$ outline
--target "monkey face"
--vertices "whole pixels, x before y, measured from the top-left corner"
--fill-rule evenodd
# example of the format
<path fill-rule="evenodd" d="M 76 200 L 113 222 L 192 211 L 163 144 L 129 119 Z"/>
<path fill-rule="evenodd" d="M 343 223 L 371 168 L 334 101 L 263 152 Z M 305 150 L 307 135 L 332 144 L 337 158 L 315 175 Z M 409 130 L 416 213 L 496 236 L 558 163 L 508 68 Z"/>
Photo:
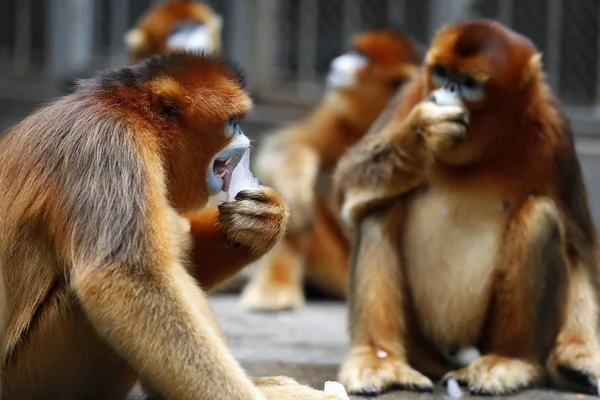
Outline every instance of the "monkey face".
<path fill-rule="evenodd" d="M 222 17 L 206 4 L 199 2 L 186 2 L 167 0 L 149 10 L 140 20 L 137 25 L 126 34 L 125 41 L 130 53 L 132 61 L 136 63 L 147 57 L 157 54 L 183 50 L 188 51 L 219 51 L 221 46 Z"/>
<path fill-rule="evenodd" d="M 368 60 L 362 53 L 351 51 L 335 58 L 331 63 L 330 69 L 327 78 L 327 85 L 331 88 L 346 88 L 351 87 L 356 83 L 358 72 L 364 69 L 368 65 Z"/>
<path fill-rule="evenodd" d="M 510 31 L 494 21 L 477 20 L 458 23 L 440 30 L 434 39 L 425 59 L 426 87 L 426 98 L 441 106 L 460 106 L 468 112 L 468 122 L 466 139 L 443 155 L 446 161 L 454 163 L 468 163 L 483 155 L 494 146 L 494 140 L 505 140 L 489 134 L 491 126 L 498 127 L 498 121 L 510 121 L 526 107 L 530 91 L 533 86 L 529 84 L 539 67 L 535 48 L 529 40 Z"/>
<path fill-rule="evenodd" d="M 207 181 L 208 193 L 212 196 L 217 194 L 222 191 L 228 192 L 234 170 L 244 154 L 250 148 L 250 142 L 241 129 L 239 125 L 239 117 L 231 117 L 226 124 L 226 136 L 232 137 L 229 143 L 216 154 L 213 158 L 207 173 Z"/>
<path fill-rule="evenodd" d="M 191 20 L 182 22 L 175 25 L 166 38 L 166 45 L 167 51 L 183 50 L 200 52 L 205 51 L 214 51 L 218 50 L 218 42 L 216 38 L 220 37 L 221 31 L 221 18 L 215 15 L 204 23 Z"/>
<path fill-rule="evenodd" d="M 249 148 L 250 142 L 240 128 L 239 121 L 252 108 L 252 102 L 245 88 L 245 73 L 239 66 L 219 60 L 216 55 L 205 54 L 201 55 L 188 52 L 174 52 L 151 57 L 136 65 L 123 69 L 117 83 L 106 81 L 117 101 L 130 103 L 136 112 L 127 117 L 132 118 L 135 113 L 141 113 L 141 123 L 156 135 L 157 143 L 165 161 L 164 169 L 171 203 L 178 211 L 185 212 L 204 206 L 210 196 L 229 189 L 232 174 L 243 154 Z"/>
<path fill-rule="evenodd" d="M 327 79 L 328 88 L 340 90 L 355 90 L 359 91 L 372 86 L 394 89 L 408 78 L 414 70 L 411 65 L 418 63 L 417 47 L 407 38 L 387 29 L 378 29 L 355 35 L 352 50 L 335 58 L 331 64 Z"/>

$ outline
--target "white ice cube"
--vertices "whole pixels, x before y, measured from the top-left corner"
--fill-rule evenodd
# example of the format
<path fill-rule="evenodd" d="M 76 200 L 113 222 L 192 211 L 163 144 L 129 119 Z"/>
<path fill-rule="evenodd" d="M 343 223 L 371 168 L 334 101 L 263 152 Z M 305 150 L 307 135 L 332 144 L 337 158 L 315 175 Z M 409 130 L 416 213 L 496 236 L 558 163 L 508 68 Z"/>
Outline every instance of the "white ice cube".
<path fill-rule="evenodd" d="M 446 384 L 447 391 L 448 395 L 454 398 L 458 398 L 462 397 L 462 391 L 456 379 L 454 378 L 449 378 Z"/>
<path fill-rule="evenodd" d="M 228 193 L 229 201 L 233 201 L 235 197 L 240 191 L 248 189 L 255 189 L 260 187 L 260 181 L 254 177 L 250 169 L 250 148 L 243 155 L 241 159 L 232 174 Z"/>
<path fill-rule="evenodd" d="M 350 400 L 348 395 L 344 387 L 341 383 L 334 381 L 326 381 L 325 384 L 324 388 L 324 392 L 330 394 L 337 396 L 340 400 Z"/>

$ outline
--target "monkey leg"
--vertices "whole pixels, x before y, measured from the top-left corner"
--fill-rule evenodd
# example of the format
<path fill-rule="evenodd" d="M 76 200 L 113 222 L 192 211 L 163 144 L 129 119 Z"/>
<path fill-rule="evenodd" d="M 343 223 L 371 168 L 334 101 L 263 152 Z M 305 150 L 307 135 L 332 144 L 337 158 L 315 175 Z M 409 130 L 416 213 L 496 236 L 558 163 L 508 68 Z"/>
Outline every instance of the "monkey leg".
<path fill-rule="evenodd" d="M 552 200 L 542 197 L 530 197 L 515 213 L 508 227 L 494 283 L 494 294 L 481 344 L 482 356 L 474 360 L 467 368 L 467 380 L 473 394 L 501 395 L 539 384 L 543 377 L 542 363 L 558 330 L 564 305 L 565 281 L 568 265 L 564 251 L 563 230 L 559 212 Z M 464 369 L 455 375 L 458 381 L 464 380 Z"/>
<path fill-rule="evenodd" d="M 329 294 L 343 299 L 347 297 L 348 285 L 348 266 L 350 246 L 337 221 L 325 204 L 317 201 L 314 223 L 306 243 L 306 254 L 305 273 L 308 279 Z"/>
<path fill-rule="evenodd" d="M 242 292 L 241 302 L 244 309 L 257 311 L 262 310 L 277 311 L 303 308 L 305 301 L 303 290 L 303 283 L 304 247 L 305 237 L 288 235 L 266 255 L 259 262 L 256 272 Z"/>
<path fill-rule="evenodd" d="M 396 234 L 401 228 L 404 212 L 402 203 L 397 203 L 391 209 L 366 216 L 361 222 L 357 234 L 354 258 L 351 263 L 350 291 L 349 295 L 350 311 L 350 329 L 351 349 L 339 372 L 339 379 L 350 393 L 357 394 L 375 395 L 397 387 L 428 392 L 434 390 L 431 380 L 409 366 L 405 347 L 406 333 L 406 304 L 405 289 L 398 251 L 398 238 Z"/>
<path fill-rule="evenodd" d="M 597 296 L 590 275 L 581 263 L 572 262 L 568 281 L 566 306 L 563 314 L 565 319 L 547 360 L 547 368 L 555 384 L 563 388 L 586 392 L 598 395 L 598 382 L 600 378 L 600 351 L 598 345 L 598 309 Z M 591 265 L 592 270 L 597 267 Z"/>
<path fill-rule="evenodd" d="M 2 398 L 6 400 L 17 399 L 53 399 L 70 400 L 89 399 L 93 400 L 124 399 L 135 382 L 136 374 L 118 354 L 97 335 L 67 287 L 57 285 L 37 311 L 27 330 L 13 351 L 8 355 L 4 349 L 2 372 Z"/>

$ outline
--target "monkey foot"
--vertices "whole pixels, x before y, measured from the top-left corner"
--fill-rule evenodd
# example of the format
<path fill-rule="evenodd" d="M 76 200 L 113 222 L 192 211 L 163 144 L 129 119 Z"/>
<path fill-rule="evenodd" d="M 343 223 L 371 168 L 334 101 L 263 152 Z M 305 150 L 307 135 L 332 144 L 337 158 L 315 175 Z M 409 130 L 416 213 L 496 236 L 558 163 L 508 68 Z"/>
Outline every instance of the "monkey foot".
<path fill-rule="evenodd" d="M 540 366 L 524 360 L 493 355 L 486 355 L 475 360 L 472 364 L 467 367 L 467 379 L 471 394 L 475 395 L 490 396 L 504 395 L 517 392 L 533 386 L 538 382 L 542 375 L 542 370 Z M 464 380 L 464 374 L 459 374 L 459 380 Z"/>
<path fill-rule="evenodd" d="M 595 395 L 600 395 L 600 353 L 594 343 L 587 344 L 585 341 L 575 340 L 559 342 L 552 352 L 548 362 L 548 368 L 556 384 L 565 388 L 572 389 Z"/>
<path fill-rule="evenodd" d="M 282 284 L 266 283 L 259 280 L 254 280 L 248 284 L 244 290 L 241 297 L 241 301 L 243 308 L 249 311 L 273 311 L 296 310 L 302 308 L 305 303 L 305 299 L 302 286 L 293 282 Z"/>
<path fill-rule="evenodd" d="M 433 384 L 431 380 L 411 367 L 404 361 L 396 357 L 388 356 L 383 357 L 381 350 L 369 348 L 353 350 L 342 366 L 340 374 L 340 380 L 350 394 L 366 396 L 375 396 L 393 390 L 408 390 L 429 393 L 433 392 Z"/>

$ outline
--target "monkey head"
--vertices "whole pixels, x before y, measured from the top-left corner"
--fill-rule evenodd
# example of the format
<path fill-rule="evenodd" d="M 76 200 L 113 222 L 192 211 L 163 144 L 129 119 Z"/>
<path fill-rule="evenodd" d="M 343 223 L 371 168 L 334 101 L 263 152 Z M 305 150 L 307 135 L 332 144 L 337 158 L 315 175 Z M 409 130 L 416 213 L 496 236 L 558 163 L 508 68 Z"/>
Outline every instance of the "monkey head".
<path fill-rule="evenodd" d="M 353 40 L 352 50 L 335 58 L 331 63 L 327 78 L 327 84 L 330 89 L 337 90 L 360 90 L 367 86 L 386 86 L 394 89 L 412 76 L 419 62 L 419 53 L 415 43 L 408 38 L 388 29 L 377 29 L 357 34 Z"/>
<path fill-rule="evenodd" d="M 461 106 L 468 114 L 463 122 L 467 125 L 465 139 L 437 157 L 452 164 L 461 164 L 475 161 L 476 158 L 487 156 L 497 140 L 506 140 L 511 133 L 508 127 L 510 120 L 517 117 L 520 111 L 525 110 L 529 101 L 539 87 L 538 82 L 542 74 L 540 57 L 531 41 L 494 21 L 484 20 L 475 20 L 456 23 L 441 29 L 434 38 L 425 59 L 425 98 L 441 106 Z M 498 126 L 507 126 L 503 139 L 492 133 L 499 132 Z"/>
<path fill-rule="evenodd" d="M 220 60 L 214 55 L 175 52 L 150 57 L 135 65 L 121 68 L 81 84 L 95 91 L 130 123 L 134 132 L 145 132 L 144 137 L 138 140 L 153 143 L 161 157 L 162 165 L 168 184 L 169 200 L 178 211 L 184 212 L 204 206 L 208 200 L 209 196 L 228 191 L 234 169 L 251 143 L 240 128 L 239 121 L 251 108 L 251 100 L 245 89 L 245 77 L 240 67 Z"/>
<path fill-rule="evenodd" d="M 213 10 L 206 4 L 189 0 L 165 0 L 164 2 L 151 9 L 141 18 L 136 27 L 130 30 L 125 37 L 125 41 L 131 55 L 132 62 L 137 62 L 154 54 L 180 50 L 197 51 L 207 51 L 211 52 L 221 50 L 222 17 Z"/>

